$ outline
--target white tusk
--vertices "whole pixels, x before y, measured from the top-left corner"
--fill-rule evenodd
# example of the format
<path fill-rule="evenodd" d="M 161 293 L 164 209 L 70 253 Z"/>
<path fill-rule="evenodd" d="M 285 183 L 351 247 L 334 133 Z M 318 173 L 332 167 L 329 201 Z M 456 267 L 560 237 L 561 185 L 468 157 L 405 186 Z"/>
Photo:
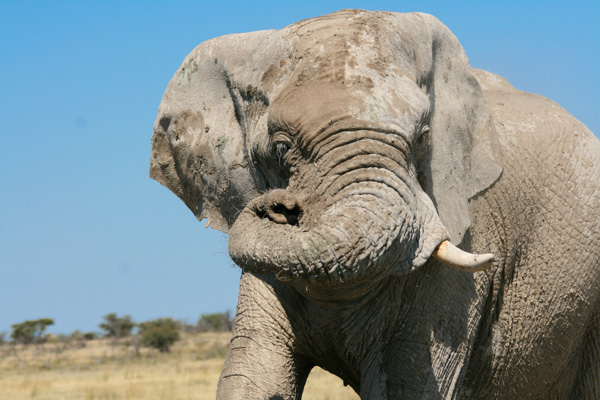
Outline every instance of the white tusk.
<path fill-rule="evenodd" d="M 446 240 L 441 243 L 432 254 L 435 259 L 451 267 L 462 271 L 471 272 L 483 271 L 489 269 L 494 261 L 494 254 L 472 254 L 464 251 L 458 248 Z"/>

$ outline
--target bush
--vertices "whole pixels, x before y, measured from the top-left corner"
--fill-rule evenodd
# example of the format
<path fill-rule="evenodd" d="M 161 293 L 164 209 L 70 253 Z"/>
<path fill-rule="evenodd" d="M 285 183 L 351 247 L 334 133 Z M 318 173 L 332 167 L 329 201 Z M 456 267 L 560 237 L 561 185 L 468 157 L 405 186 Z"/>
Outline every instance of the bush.
<path fill-rule="evenodd" d="M 83 335 L 81 331 L 77 330 L 75 330 L 68 336 L 67 340 L 71 340 L 78 341 L 83 340 Z"/>
<path fill-rule="evenodd" d="M 54 324 L 54 319 L 43 318 L 36 320 L 27 320 L 21 323 L 12 325 L 11 328 L 13 329 L 10 336 L 16 342 L 26 344 L 43 342 L 45 339 L 43 335 L 46 327 Z"/>
<path fill-rule="evenodd" d="M 151 347 L 158 349 L 161 352 L 169 352 L 172 344 L 179 339 L 179 327 L 176 321 L 169 318 L 159 319 L 138 324 L 140 330 L 141 340 L 142 344 Z"/>
<path fill-rule="evenodd" d="M 222 313 L 202 314 L 197 324 L 199 332 L 214 331 L 231 331 L 232 327 L 232 320 L 229 311 Z"/>
<path fill-rule="evenodd" d="M 98 336 L 99 335 L 95 332 L 87 332 L 82 334 L 83 339 L 89 341 L 89 340 L 93 340 L 97 338 Z"/>
<path fill-rule="evenodd" d="M 99 336 L 96 332 L 82 332 L 78 330 L 75 330 L 70 334 L 68 338 L 69 340 L 80 341 L 87 341 L 95 339 Z"/>
<path fill-rule="evenodd" d="M 105 331 L 105 337 L 121 338 L 131 335 L 131 332 L 135 325 L 130 316 L 126 315 L 122 317 L 117 317 L 116 313 L 110 313 L 102 318 L 106 321 L 100 324 L 99 328 Z"/>

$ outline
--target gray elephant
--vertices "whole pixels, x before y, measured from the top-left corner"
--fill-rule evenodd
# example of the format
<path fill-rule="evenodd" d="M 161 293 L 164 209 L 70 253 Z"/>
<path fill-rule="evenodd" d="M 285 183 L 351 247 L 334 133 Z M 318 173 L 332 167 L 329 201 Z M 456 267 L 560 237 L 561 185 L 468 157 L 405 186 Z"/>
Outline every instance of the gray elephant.
<path fill-rule="evenodd" d="M 430 15 L 344 10 L 337 13 L 302 21 L 280 30 L 229 35 L 204 42 L 187 57 L 165 91 L 154 129 L 150 175 L 178 195 L 200 220 L 207 217 L 209 226 L 229 233 L 229 255 L 243 270 L 232 340 L 219 383 L 218 399 L 299 399 L 311 367 L 318 365 L 338 376 L 365 399 L 600 399 L 600 142 L 584 126 L 551 100 L 516 90 L 501 77 L 471 68 L 459 42 L 445 26 Z"/>

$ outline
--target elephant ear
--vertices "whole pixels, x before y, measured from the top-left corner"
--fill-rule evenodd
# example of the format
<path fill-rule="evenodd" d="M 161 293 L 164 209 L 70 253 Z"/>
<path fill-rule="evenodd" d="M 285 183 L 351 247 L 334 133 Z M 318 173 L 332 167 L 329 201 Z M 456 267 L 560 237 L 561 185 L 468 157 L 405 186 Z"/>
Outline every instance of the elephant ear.
<path fill-rule="evenodd" d="M 426 21 L 431 33 L 431 69 L 425 72 L 422 84 L 427 87 L 431 105 L 429 121 L 430 131 L 430 150 L 426 159 L 418 165 L 425 190 L 433 200 L 441 220 L 448 232 L 452 242 L 459 244 L 471 223 L 469 213 L 468 200 L 492 185 L 500 177 L 502 170 L 501 153 L 494 126 L 481 89 L 461 45 L 448 28 L 432 16 L 425 14 L 417 14 Z"/>
<path fill-rule="evenodd" d="M 270 64 L 269 54 L 278 53 L 272 49 L 282 43 L 274 30 L 224 36 L 200 44 L 185 60 L 170 82 L 163 97 L 154 127 L 150 164 L 150 177 L 167 187 L 183 201 L 199 220 L 208 219 L 206 225 L 226 233 L 245 204 L 265 188 L 265 180 L 254 166 L 247 144 L 249 135 L 258 135 L 266 132 L 266 113 L 269 103 L 268 96 L 261 90 L 261 77 Z"/>

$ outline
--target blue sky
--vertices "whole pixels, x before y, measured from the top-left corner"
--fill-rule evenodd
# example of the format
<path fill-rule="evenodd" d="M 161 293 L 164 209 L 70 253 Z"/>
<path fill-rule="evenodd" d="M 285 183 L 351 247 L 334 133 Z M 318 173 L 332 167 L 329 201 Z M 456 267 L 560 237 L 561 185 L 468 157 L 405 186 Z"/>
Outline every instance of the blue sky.
<path fill-rule="evenodd" d="M 168 315 L 194 323 L 201 314 L 235 309 L 240 271 L 227 256 L 227 236 L 203 227 L 172 193 L 147 177 L 153 123 L 164 89 L 186 55 L 200 42 L 223 34 L 279 28 L 300 20 L 347 8 L 377 9 L 402 12 L 421 11 L 434 14 L 458 36 L 473 66 L 504 75 L 516 88 L 541 94 L 558 102 L 594 132 L 599 134 L 600 6 L 598 1 L 461 2 L 411 1 L 196 2 L 192 1 L 56 1 L 50 2 L 2 1 L 0 17 L 0 331 L 10 332 L 10 324 L 46 316 L 57 321 L 51 332 L 95 331 L 103 315 L 112 312 L 131 315 L 136 322 Z"/>

